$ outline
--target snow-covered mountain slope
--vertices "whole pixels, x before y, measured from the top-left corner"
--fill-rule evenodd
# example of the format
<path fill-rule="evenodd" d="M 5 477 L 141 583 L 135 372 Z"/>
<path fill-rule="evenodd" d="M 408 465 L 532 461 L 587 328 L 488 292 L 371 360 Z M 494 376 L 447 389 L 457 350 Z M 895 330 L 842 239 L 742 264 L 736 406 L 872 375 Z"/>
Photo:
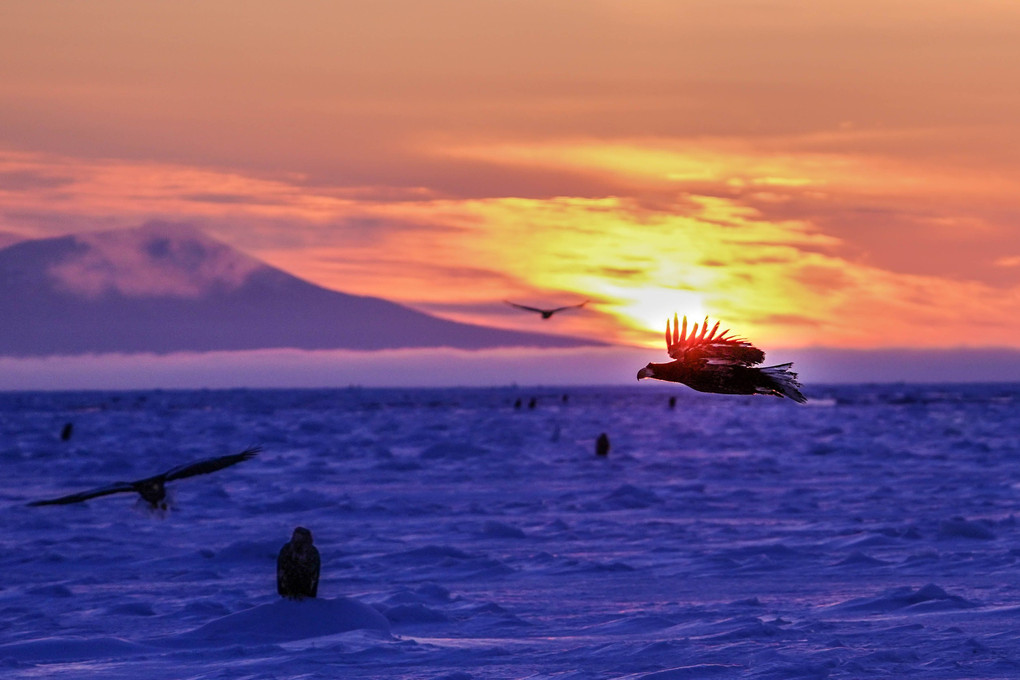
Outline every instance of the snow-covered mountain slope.
<path fill-rule="evenodd" d="M 152 222 L 142 228 L 24 241 L 0 251 L 0 354 L 19 356 L 70 354 L 238 350 L 286 347 L 305 349 L 347 349 L 368 350 L 417 347 L 449 347 L 467 349 L 520 346 L 539 347 L 566 347 L 601 344 L 577 338 L 505 330 L 444 320 L 380 298 L 351 295 L 317 286 L 266 264 L 186 226 Z"/>

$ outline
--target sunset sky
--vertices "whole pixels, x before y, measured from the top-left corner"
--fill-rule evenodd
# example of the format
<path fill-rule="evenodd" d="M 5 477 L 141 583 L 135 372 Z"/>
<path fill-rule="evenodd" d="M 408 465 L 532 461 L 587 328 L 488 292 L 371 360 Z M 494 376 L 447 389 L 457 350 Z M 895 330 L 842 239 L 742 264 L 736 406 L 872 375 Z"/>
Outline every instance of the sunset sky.
<path fill-rule="evenodd" d="M 291 273 L 344 292 L 380 296 L 456 320 L 535 330 L 536 319 L 501 304 L 504 298 L 542 306 L 592 300 L 585 310 L 553 319 L 540 328 L 628 344 L 659 346 L 665 320 L 672 312 L 713 316 L 763 346 L 783 348 L 1020 347 L 1020 4 L 1012 0 L 866 0 L 814 2 L 787 0 L 541 0 L 145 2 L 95 0 L 85 3 L 15 0 L 0 5 L 0 245 L 22 238 L 136 226 L 154 218 L 184 222 Z"/>

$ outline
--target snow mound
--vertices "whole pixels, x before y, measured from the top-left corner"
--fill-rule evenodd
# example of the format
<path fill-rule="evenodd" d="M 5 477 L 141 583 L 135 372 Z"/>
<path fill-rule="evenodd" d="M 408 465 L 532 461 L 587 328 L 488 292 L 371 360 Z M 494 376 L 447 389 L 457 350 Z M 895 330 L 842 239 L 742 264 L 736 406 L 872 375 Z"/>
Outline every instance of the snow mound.
<path fill-rule="evenodd" d="M 371 630 L 389 634 L 390 628 L 388 620 L 377 610 L 370 606 L 351 599 L 341 597 L 333 599 L 280 600 L 271 604 L 258 606 L 220 618 L 182 635 L 181 639 L 198 639 L 213 642 L 279 642 L 326 636 L 356 630 Z"/>
<path fill-rule="evenodd" d="M 983 540 L 994 540 L 996 536 L 986 523 L 958 518 L 942 521 L 939 526 L 938 536 L 943 539 L 956 538 L 963 538 Z"/>
<path fill-rule="evenodd" d="M 118 658 L 146 653 L 150 648 L 117 638 L 109 637 L 97 638 L 49 637 L 36 640 L 0 645 L 0 658 L 7 662 L 12 661 L 38 663 L 68 663 L 86 660 L 93 661 Z"/>
<path fill-rule="evenodd" d="M 914 612 L 956 610 L 973 608 L 977 605 L 959 596 L 949 594 L 943 588 L 930 583 L 916 590 L 909 587 L 894 588 L 877 597 L 855 599 L 836 605 L 837 608 L 885 613 L 908 609 Z"/>

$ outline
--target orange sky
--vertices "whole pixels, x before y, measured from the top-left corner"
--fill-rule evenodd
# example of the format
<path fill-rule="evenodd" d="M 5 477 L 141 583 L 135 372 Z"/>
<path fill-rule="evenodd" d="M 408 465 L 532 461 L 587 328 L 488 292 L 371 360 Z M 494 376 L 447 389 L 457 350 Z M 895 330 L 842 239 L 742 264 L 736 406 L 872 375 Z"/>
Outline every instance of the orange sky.
<path fill-rule="evenodd" d="M 504 298 L 549 306 L 592 299 L 585 311 L 557 317 L 541 329 L 658 346 L 666 317 L 674 312 L 711 315 L 764 347 L 1020 346 L 1020 5 L 1012 0 L 863 0 L 816 3 L 775 0 L 325 2 L 61 2 L 18 0 L 0 5 L 0 241 L 133 225 L 155 218 L 186 222 L 296 275 L 345 292 L 382 296 L 458 320 L 533 329 L 536 319 L 501 304 Z"/>

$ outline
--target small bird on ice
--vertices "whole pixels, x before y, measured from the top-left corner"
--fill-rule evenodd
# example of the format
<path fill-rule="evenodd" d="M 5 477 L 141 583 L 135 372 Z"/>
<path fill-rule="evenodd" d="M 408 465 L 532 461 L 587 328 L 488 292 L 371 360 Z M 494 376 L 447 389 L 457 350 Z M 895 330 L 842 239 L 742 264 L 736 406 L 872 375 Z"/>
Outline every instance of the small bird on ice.
<path fill-rule="evenodd" d="M 314 544 L 310 530 L 299 526 L 294 529 L 291 540 L 282 547 L 278 555 L 277 566 L 277 586 L 279 595 L 291 599 L 302 599 L 306 597 L 316 598 L 320 569 L 320 555 Z"/>
<path fill-rule="evenodd" d="M 123 492 L 136 492 L 146 501 L 152 510 L 166 510 L 168 506 L 166 500 L 167 494 L 165 484 L 178 479 L 210 473 L 252 458 L 262 449 L 256 446 L 236 454 L 204 459 L 188 464 L 177 466 L 157 475 L 132 482 L 117 482 L 101 487 L 53 499 L 29 502 L 28 506 L 59 505 L 80 502 L 93 498 Z"/>
<path fill-rule="evenodd" d="M 688 336 L 686 315 L 681 328 L 678 318 L 674 315 L 673 327 L 667 322 L 665 335 L 668 354 L 673 361 L 666 363 L 649 363 L 637 373 L 637 379 L 649 378 L 682 383 L 700 392 L 731 394 L 763 394 L 789 398 L 804 404 L 807 400 L 801 392 L 796 373 L 791 370 L 792 362 L 768 367 L 754 366 L 764 361 L 765 353 L 743 339 L 728 336 L 728 329 L 718 334 L 719 322 L 709 331 L 707 316 L 699 334 L 697 322 Z"/>
<path fill-rule="evenodd" d="M 504 300 L 505 303 L 511 306 L 522 310 L 534 312 L 540 314 L 543 320 L 548 319 L 553 315 L 559 312 L 576 308 L 580 308 L 587 304 L 590 300 L 586 300 L 582 303 L 550 309 L 539 308 L 523 305 Z"/>

